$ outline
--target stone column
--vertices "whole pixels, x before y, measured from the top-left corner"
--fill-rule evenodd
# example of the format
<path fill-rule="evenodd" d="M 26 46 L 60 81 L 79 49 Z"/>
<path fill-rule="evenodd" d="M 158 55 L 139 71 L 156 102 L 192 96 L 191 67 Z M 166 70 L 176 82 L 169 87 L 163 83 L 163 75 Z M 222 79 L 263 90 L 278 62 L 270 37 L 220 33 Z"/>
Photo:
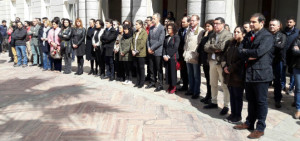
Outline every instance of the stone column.
<path fill-rule="evenodd" d="M 187 15 L 189 16 L 196 15 L 200 16 L 200 24 L 203 23 L 204 18 L 203 17 L 202 13 L 203 9 L 203 1 L 201 0 L 188 0 L 187 3 Z"/>
<path fill-rule="evenodd" d="M 144 21 L 146 19 L 147 15 L 147 0 L 122 0 L 122 21 L 123 21 L 127 19 L 132 21 L 133 22 L 137 21 L 135 20 L 140 20 Z"/>
<path fill-rule="evenodd" d="M 42 9 L 42 0 L 31 0 L 31 7 L 32 11 L 31 9 L 32 14 L 32 18 L 42 18 L 42 14 L 43 12 L 41 11 L 46 9 Z M 31 18 L 30 20 L 32 20 Z"/>
<path fill-rule="evenodd" d="M 4 20 L 6 20 L 9 25 L 11 19 L 11 15 L 9 14 L 11 14 L 11 10 L 13 10 L 13 8 L 10 3 L 12 2 L 8 0 L 3 0 L 5 1 L 0 1 L 0 14 L 1 12 L 0 17 L 1 21 Z"/>
<path fill-rule="evenodd" d="M 121 13 L 122 17 L 121 15 L 122 19 L 121 17 L 122 21 L 120 22 L 123 22 L 125 20 L 130 20 L 131 21 L 132 20 L 131 9 L 131 0 L 122 0 L 122 9 L 121 7 L 122 11 Z"/>
<path fill-rule="evenodd" d="M 29 15 L 27 14 L 29 13 L 25 12 L 26 8 L 25 6 L 26 2 L 25 0 L 16 0 L 16 17 L 20 17 L 21 21 L 24 21 L 25 15 Z M 30 19 L 25 19 L 28 20 Z"/>
<path fill-rule="evenodd" d="M 133 0 L 133 11 L 132 9 L 133 14 L 132 14 L 133 16 L 132 19 L 134 23 L 136 20 L 140 20 L 144 21 L 146 19 L 147 15 L 147 0 Z"/>
<path fill-rule="evenodd" d="M 214 19 L 217 17 L 221 17 L 226 18 L 226 5 L 225 0 L 206 0 L 206 5 L 205 20 Z"/>
<path fill-rule="evenodd" d="M 78 14 L 78 19 L 79 17 L 82 21 L 83 26 L 86 27 L 87 27 L 88 22 L 87 19 L 86 15 L 87 16 L 86 10 L 87 12 L 86 5 L 86 0 L 79 0 L 78 3 L 78 9 L 79 7 Z"/>
<path fill-rule="evenodd" d="M 238 8 L 233 8 L 238 6 L 238 3 L 234 0 L 206 0 L 206 1 L 205 19 L 205 20 L 214 19 L 217 17 L 222 17 L 225 19 L 226 25 L 227 23 L 230 27 L 231 31 L 232 31 L 234 27 L 235 27 L 237 23 L 236 18 L 238 12 Z M 234 6 L 235 5 L 237 6 Z"/>
<path fill-rule="evenodd" d="M 50 0 L 50 7 L 51 15 L 50 19 L 54 19 L 52 18 L 57 17 L 63 18 L 62 17 L 68 18 L 68 14 L 65 7 L 64 2 L 65 1 L 59 0 Z"/>

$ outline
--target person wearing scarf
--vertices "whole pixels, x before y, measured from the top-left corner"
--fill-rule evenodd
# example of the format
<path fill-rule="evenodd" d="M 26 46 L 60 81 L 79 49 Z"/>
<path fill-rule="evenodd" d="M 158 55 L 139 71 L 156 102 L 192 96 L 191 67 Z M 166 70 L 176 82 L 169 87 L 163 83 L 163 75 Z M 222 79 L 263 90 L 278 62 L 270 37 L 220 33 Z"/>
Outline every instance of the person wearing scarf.
<path fill-rule="evenodd" d="M 42 30 L 42 37 L 40 37 L 41 41 L 40 47 L 42 48 L 43 56 L 42 54 L 43 58 L 43 71 L 51 70 L 50 60 L 51 60 L 49 52 L 50 51 L 50 47 L 48 41 L 48 33 L 50 29 L 51 24 L 49 20 L 46 20 L 44 24 L 44 26 Z"/>
<path fill-rule="evenodd" d="M 96 60 L 95 73 L 93 74 L 98 75 L 104 77 L 105 71 L 105 64 L 104 60 L 105 54 L 105 50 L 106 49 L 102 48 L 102 44 L 100 40 L 100 38 L 102 35 L 104 30 L 102 30 L 103 26 L 104 26 L 104 22 L 101 20 L 99 19 L 96 21 L 94 35 L 92 39 L 92 43 L 93 47 L 92 51 L 94 52 L 96 58 L 94 59 Z M 98 72 L 98 65 L 99 67 L 99 75 Z"/>
<path fill-rule="evenodd" d="M 131 50 L 132 36 L 134 35 L 131 33 L 131 29 L 129 25 L 124 25 L 123 28 L 123 37 L 121 39 L 119 49 L 119 60 L 121 63 L 123 67 L 122 66 L 122 70 L 125 70 L 125 81 L 122 83 L 126 85 L 128 84 L 132 84 L 132 54 L 130 50 Z"/>

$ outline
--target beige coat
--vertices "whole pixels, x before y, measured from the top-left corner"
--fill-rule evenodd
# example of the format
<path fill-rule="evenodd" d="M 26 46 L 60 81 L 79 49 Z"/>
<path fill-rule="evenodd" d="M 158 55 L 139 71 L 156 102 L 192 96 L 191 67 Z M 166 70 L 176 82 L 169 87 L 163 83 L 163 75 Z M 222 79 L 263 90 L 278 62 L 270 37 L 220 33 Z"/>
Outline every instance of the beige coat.
<path fill-rule="evenodd" d="M 223 54 L 224 54 L 225 45 L 229 43 L 231 38 L 232 38 L 232 34 L 228 31 L 224 29 L 218 34 L 218 40 L 216 44 L 216 33 L 213 33 L 212 35 L 207 42 L 204 47 L 204 51 L 208 53 L 208 61 L 211 60 L 212 60 L 212 54 L 215 53 L 215 60 L 221 63 Z M 221 52 L 216 53 L 217 50 L 220 50 Z"/>
<path fill-rule="evenodd" d="M 191 28 L 187 31 L 185 39 L 184 51 L 183 56 L 185 61 L 188 63 L 194 64 L 198 64 L 198 60 L 199 55 L 197 51 L 198 45 L 200 44 L 204 30 L 204 29 L 199 26 L 197 26 L 195 32 L 191 32 Z"/>

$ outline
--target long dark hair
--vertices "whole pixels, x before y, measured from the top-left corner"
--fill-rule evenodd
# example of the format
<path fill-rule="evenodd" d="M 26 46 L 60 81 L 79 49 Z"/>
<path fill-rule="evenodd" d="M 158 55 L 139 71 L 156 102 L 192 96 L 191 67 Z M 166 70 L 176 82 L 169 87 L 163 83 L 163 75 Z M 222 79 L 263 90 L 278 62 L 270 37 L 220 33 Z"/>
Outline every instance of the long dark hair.
<path fill-rule="evenodd" d="M 68 19 L 64 19 L 62 25 L 63 29 L 65 29 L 69 27 L 71 27 L 71 21 Z M 67 21 L 69 22 L 69 26 L 67 27 L 65 27 L 64 22 Z"/>

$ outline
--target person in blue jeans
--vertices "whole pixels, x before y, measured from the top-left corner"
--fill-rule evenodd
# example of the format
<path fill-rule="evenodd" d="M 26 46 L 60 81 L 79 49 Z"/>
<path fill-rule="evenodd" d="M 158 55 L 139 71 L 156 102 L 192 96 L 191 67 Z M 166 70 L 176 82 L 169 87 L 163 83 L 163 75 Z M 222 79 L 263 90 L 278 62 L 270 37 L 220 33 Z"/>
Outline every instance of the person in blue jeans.
<path fill-rule="evenodd" d="M 292 50 L 293 60 L 292 64 L 293 68 L 293 72 L 295 80 L 295 96 L 294 98 L 297 111 L 296 112 L 293 118 L 300 119 L 300 36 L 298 36 L 298 39 L 294 42 Z"/>
<path fill-rule="evenodd" d="M 13 34 L 12 37 L 15 41 L 16 51 L 17 51 L 18 63 L 15 65 L 13 66 L 18 67 L 22 65 L 23 67 L 27 67 L 27 63 L 26 46 L 26 36 L 27 32 L 26 29 L 23 28 L 23 26 L 22 22 L 18 21 L 17 26 L 18 27 Z"/>
<path fill-rule="evenodd" d="M 48 33 L 50 29 L 50 24 L 51 24 L 49 20 L 47 20 L 44 22 L 44 26 L 42 30 L 39 38 L 40 40 L 40 45 L 38 45 L 42 48 L 43 56 L 42 54 L 43 58 L 43 71 L 51 70 L 51 61 L 50 57 L 51 59 L 49 52 L 50 54 L 50 46 L 48 42 Z"/>
<path fill-rule="evenodd" d="M 184 94 L 187 95 L 192 95 L 192 99 L 198 99 L 200 94 L 201 77 L 200 76 L 201 72 L 200 67 L 200 62 L 198 62 L 199 53 L 198 55 L 197 50 L 197 49 L 202 37 L 203 33 L 204 33 L 204 29 L 199 26 L 200 19 L 198 15 L 192 15 L 191 20 L 190 27 L 186 33 L 183 57 L 186 62 L 188 74 L 188 78 L 189 86 L 187 93 Z"/>
<path fill-rule="evenodd" d="M 292 59 L 291 50 L 293 46 L 292 44 L 297 38 L 299 34 L 299 29 L 294 25 L 296 25 L 296 21 L 294 17 L 288 17 L 286 21 L 286 27 L 283 31 L 283 32 L 286 36 L 286 43 L 284 49 L 283 56 L 284 60 L 283 61 L 283 65 L 281 79 L 282 90 L 286 90 L 287 95 L 288 94 L 291 94 L 293 91 L 295 82 L 294 81 L 293 69 L 292 68 L 290 65 L 291 65 Z M 290 85 L 288 89 L 286 89 L 286 70 L 288 67 L 288 71 L 290 74 L 290 81 L 289 85 Z"/>

